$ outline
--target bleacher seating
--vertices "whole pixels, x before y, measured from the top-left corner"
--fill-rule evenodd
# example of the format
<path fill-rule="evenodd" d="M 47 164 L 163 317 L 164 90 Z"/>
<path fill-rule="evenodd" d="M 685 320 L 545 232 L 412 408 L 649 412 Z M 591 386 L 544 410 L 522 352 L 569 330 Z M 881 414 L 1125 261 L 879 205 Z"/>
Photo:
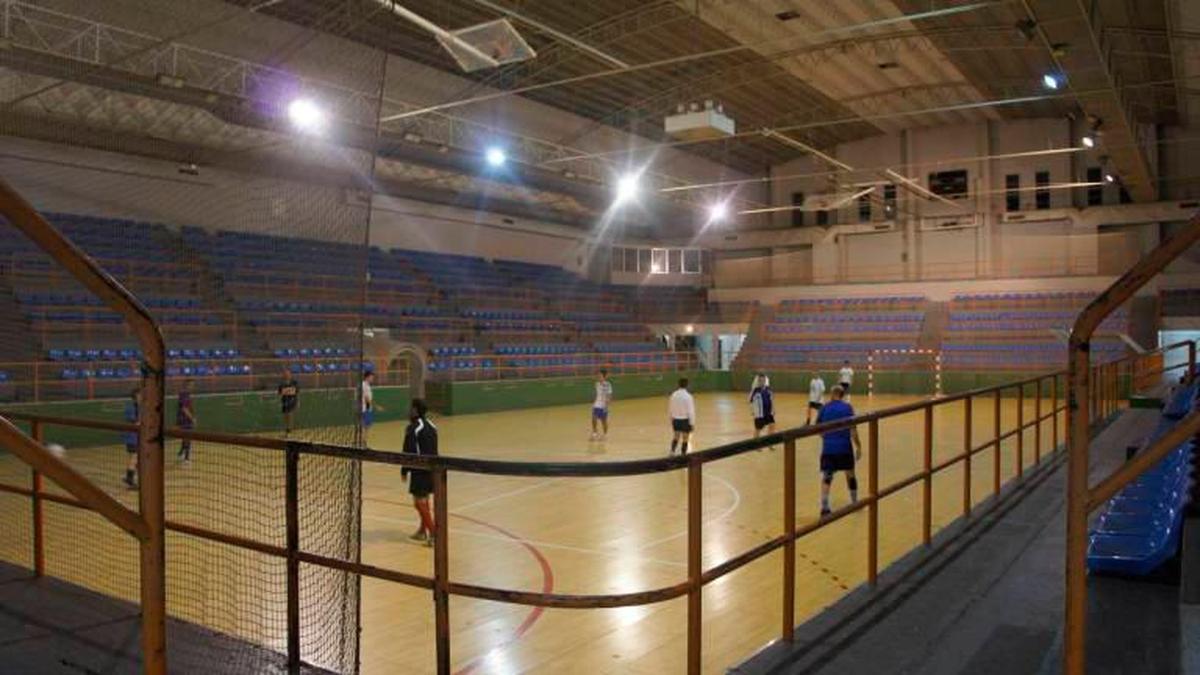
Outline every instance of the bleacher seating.
<path fill-rule="evenodd" d="M 1090 571 L 1142 576 L 1151 574 L 1178 552 L 1182 532 L 1184 511 L 1191 502 L 1194 485 L 1194 443 L 1189 440 L 1173 450 L 1160 462 L 1124 488 L 1105 504 L 1090 534 L 1087 562 Z M 1176 390 L 1165 408 L 1158 424 L 1145 443 L 1149 444 L 1169 431 L 1186 414 L 1197 408 L 1197 384 L 1193 382 Z"/>
<path fill-rule="evenodd" d="M 1171 317 L 1191 317 L 1200 316 L 1200 289 L 1170 289 L 1162 292 L 1161 297 L 1161 315 Z"/>
<path fill-rule="evenodd" d="M 627 356 L 630 364 L 666 363 L 672 355 L 650 335 L 645 322 L 670 320 L 666 307 L 686 291 L 688 303 L 704 297 L 703 289 L 662 290 L 659 314 L 641 317 L 635 310 L 636 288 L 598 284 L 558 266 L 398 249 L 362 248 L 361 243 L 312 240 L 261 233 L 209 230 L 86 216 L 60 215 L 51 219 L 135 291 L 165 327 L 172 350 L 168 357 L 168 376 L 226 379 L 273 379 L 284 365 L 293 365 L 299 375 L 345 371 L 359 358 L 357 325 L 388 329 L 391 336 L 428 346 L 434 377 L 457 370 L 466 376 L 513 367 L 523 376 L 563 375 L 568 367 L 589 368 Z M 43 340 L 37 350 L 57 366 L 40 374 L 53 373 L 59 382 L 87 384 L 89 395 L 136 378 L 139 354 L 123 321 L 20 236 L 0 241 L 0 270 L 10 282 L 18 309 Z"/>
<path fill-rule="evenodd" d="M 1086 292 L 1048 292 L 1044 293 L 1006 293 L 958 295 L 953 298 L 942 346 L 944 368 L 951 369 L 990 370 L 1021 369 L 1052 369 L 1065 363 L 1067 354 L 1065 339 L 1078 313 L 1094 295 Z M 1124 354 L 1126 348 L 1117 335 L 1128 330 L 1128 313 L 1123 309 L 1116 312 L 1102 323 L 1092 344 L 1093 358 L 1099 361 L 1114 359 Z"/>
<path fill-rule="evenodd" d="M 838 367 L 847 360 L 860 365 L 870 353 L 880 350 L 914 349 L 924 321 L 924 313 L 920 310 L 925 299 L 917 296 L 899 296 L 834 299 L 805 299 L 784 301 L 778 308 L 772 321 L 764 324 L 761 345 L 758 352 L 750 356 L 756 366 L 767 367 L 832 369 Z"/>

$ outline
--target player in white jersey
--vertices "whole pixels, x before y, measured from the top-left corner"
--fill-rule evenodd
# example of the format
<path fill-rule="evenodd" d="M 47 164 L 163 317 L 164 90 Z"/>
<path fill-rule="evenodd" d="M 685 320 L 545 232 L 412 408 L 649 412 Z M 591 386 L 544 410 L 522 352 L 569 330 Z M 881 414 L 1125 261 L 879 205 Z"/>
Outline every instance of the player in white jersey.
<path fill-rule="evenodd" d="M 850 364 L 849 360 L 844 360 L 842 368 L 839 371 L 839 382 L 838 386 L 842 387 L 847 401 L 849 397 L 851 391 L 851 387 L 854 375 L 854 371 Z"/>
<path fill-rule="evenodd" d="M 812 422 L 814 411 L 819 412 L 823 406 L 824 393 L 826 389 L 825 384 L 819 373 L 814 371 L 809 383 L 809 399 L 806 420 L 806 425 L 811 424 Z"/>
<path fill-rule="evenodd" d="M 595 383 L 595 397 L 593 402 L 591 419 L 592 429 L 591 440 L 601 440 L 605 438 L 608 432 L 608 416 L 609 408 L 613 395 L 612 385 L 607 379 L 607 370 L 601 369 L 598 374 Z"/>
<path fill-rule="evenodd" d="M 674 454 L 681 442 L 681 454 L 687 454 L 690 438 L 695 426 L 695 408 L 694 399 L 687 389 L 689 382 L 687 378 L 680 378 L 677 389 L 670 396 L 668 410 L 673 432 L 670 454 Z"/>

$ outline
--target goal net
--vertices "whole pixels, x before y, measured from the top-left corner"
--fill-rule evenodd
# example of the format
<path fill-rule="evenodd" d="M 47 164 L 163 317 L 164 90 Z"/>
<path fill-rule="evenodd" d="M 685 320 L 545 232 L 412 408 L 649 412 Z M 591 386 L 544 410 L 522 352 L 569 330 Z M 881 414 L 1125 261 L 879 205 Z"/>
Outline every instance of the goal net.
<path fill-rule="evenodd" d="M 904 348 L 895 349 L 880 349 L 869 351 L 867 359 L 868 366 L 867 370 L 868 392 L 872 394 L 879 393 L 914 394 L 928 396 L 942 396 L 942 360 L 940 351 L 926 349 Z"/>

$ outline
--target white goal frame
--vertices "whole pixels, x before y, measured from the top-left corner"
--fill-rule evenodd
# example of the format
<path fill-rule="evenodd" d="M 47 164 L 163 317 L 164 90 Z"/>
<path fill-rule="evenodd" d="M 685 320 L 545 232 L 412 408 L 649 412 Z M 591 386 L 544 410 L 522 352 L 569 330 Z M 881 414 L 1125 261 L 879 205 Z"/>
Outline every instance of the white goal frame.
<path fill-rule="evenodd" d="M 896 349 L 877 349 L 869 351 L 867 357 L 867 383 L 868 395 L 874 395 L 874 376 L 876 356 L 882 354 L 899 354 L 924 355 L 932 357 L 934 368 L 934 376 L 935 396 L 943 396 L 942 377 L 942 355 L 941 350 L 909 348 L 898 348 Z"/>

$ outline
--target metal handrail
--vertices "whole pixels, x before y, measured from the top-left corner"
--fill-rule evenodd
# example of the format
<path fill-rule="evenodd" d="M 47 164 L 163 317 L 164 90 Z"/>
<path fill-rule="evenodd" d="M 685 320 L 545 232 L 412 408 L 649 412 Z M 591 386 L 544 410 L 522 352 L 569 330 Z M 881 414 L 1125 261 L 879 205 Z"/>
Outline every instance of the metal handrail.
<path fill-rule="evenodd" d="M 64 236 L 4 180 L 0 178 L 0 213 L 86 288 L 123 316 L 137 338 L 143 354 L 143 378 L 138 453 L 140 523 L 145 527 L 145 537 L 140 540 L 141 632 L 143 671 L 149 675 L 166 675 L 166 590 L 164 485 L 162 446 L 163 439 L 165 348 L 162 332 L 150 313 L 136 298 L 83 251 Z M 5 419 L 0 428 L 0 442 L 7 446 L 25 448 L 21 458 L 33 467 L 35 486 L 40 484 L 40 474 L 44 474 L 69 489 L 103 516 L 120 526 L 126 521 L 125 514 L 95 495 L 68 470 L 66 464 L 47 451 L 36 437 L 31 439 Z"/>
<path fill-rule="evenodd" d="M 1103 320 L 1200 239 L 1200 214 L 1197 214 L 1174 236 L 1146 255 L 1087 306 L 1078 316 L 1069 339 L 1068 396 L 1069 457 L 1067 491 L 1066 576 L 1063 663 L 1064 671 L 1069 675 L 1082 675 L 1086 670 L 1086 630 L 1087 596 L 1086 560 L 1088 543 L 1088 517 L 1091 510 L 1094 491 L 1089 485 L 1089 435 L 1093 414 L 1102 414 L 1106 411 L 1098 402 L 1097 391 L 1112 391 L 1115 369 L 1103 370 L 1093 367 L 1089 360 L 1091 338 Z M 1193 376 L 1195 365 L 1195 343 L 1188 345 L 1188 377 Z M 1097 379 L 1100 386 L 1093 389 L 1092 378 Z M 1126 472 L 1128 479 L 1135 477 Z"/>
<path fill-rule="evenodd" d="M 302 454 L 428 469 L 434 474 L 437 541 L 447 541 L 447 474 L 453 472 L 508 476 L 615 477 L 683 470 L 688 471 L 688 579 L 672 585 L 641 591 L 604 595 L 577 595 L 521 591 L 450 581 L 448 573 L 448 548 L 436 543 L 433 576 L 422 576 L 301 551 L 297 539 L 283 547 L 181 523 L 166 522 L 167 529 L 276 556 L 434 591 L 437 620 L 437 649 L 439 672 L 449 672 L 448 598 L 453 595 L 511 603 L 556 608 L 597 608 L 648 604 L 687 595 L 689 608 L 687 651 L 690 673 L 698 672 L 700 661 L 700 600 L 702 587 L 775 551 L 784 549 L 783 597 L 795 598 L 795 544 L 798 539 L 862 510 L 868 514 L 868 583 L 875 584 L 878 572 L 878 511 L 881 500 L 917 483 L 923 483 L 923 542 L 928 546 L 932 536 L 932 480 L 935 475 L 959 463 L 969 468 L 972 457 L 989 452 L 997 453 L 992 465 L 998 505 L 1009 493 L 1001 494 L 1000 442 L 1015 436 L 1019 462 L 1014 479 L 1024 475 L 1023 432 L 1033 428 L 1035 465 L 1045 467 L 1042 440 L 1043 424 L 1051 424 L 1052 444 L 1057 445 L 1059 437 L 1058 417 L 1067 409 L 1057 394 L 1066 374 L 1060 371 L 1008 383 L 901 405 L 834 422 L 792 429 L 681 456 L 616 462 L 528 462 L 485 460 L 442 455 L 434 457 L 173 428 L 166 431 L 167 436 L 285 453 L 289 466 L 296 466 Z M 700 554 L 702 465 L 779 443 L 783 444 L 785 510 L 783 532 L 709 569 L 702 568 Z M 795 516 L 795 460 L 797 440 L 867 423 L 867 492 L 858 503 L 839 509 L 827 517 L 797 526 Z M 924 465 L 920 471 L 881 487 L 878 480 L 879 421 L 917 411 L 924 411 Z M 968 425 L 961 453 L 935 464 L 932 460 L 932 426 L 935 408 L 962 401 L 969 406 L 972 399 L 993 399 L 996 416 L 995 437 L 976 445 Z M 1001 393 L 1015 389 L 1022 398 L 1026 390 L 1036 391 L 1035 415 L 1027 419 L 1019 414 L 1016 427 L 1002 432 L 998 416 Z M 118 432 L 134 429 L 130 424 L 12 412 L 11 417 L 40 425 L 64 425 Z M 76 500 L 15 486 L 0 485 L 0 490 L 82 507 Z M 785 602 L 779 638 L 790 641 L 795 624 L 794 610 Z M 968 481 L 964 481 L 962 514 L 967 515 L 975 508 Z M 1185 347 L 1192 351 L 1195 344 L 1184 342 L 1155 350 L 1152 355 Z M 1117 363 L 1134 364 L 1147 359 L 1147 355 L 1128 356 Z M 294 488 L 296 473 L 289 468 L 287 479 Z M 289 662 L 299 664 L 299 653 L 289 655 Z M 1042 407 L 1043 398 L 1050 398 L 1049 408 Z M 289 596 L 298 591 L 289 584 Z"/>

